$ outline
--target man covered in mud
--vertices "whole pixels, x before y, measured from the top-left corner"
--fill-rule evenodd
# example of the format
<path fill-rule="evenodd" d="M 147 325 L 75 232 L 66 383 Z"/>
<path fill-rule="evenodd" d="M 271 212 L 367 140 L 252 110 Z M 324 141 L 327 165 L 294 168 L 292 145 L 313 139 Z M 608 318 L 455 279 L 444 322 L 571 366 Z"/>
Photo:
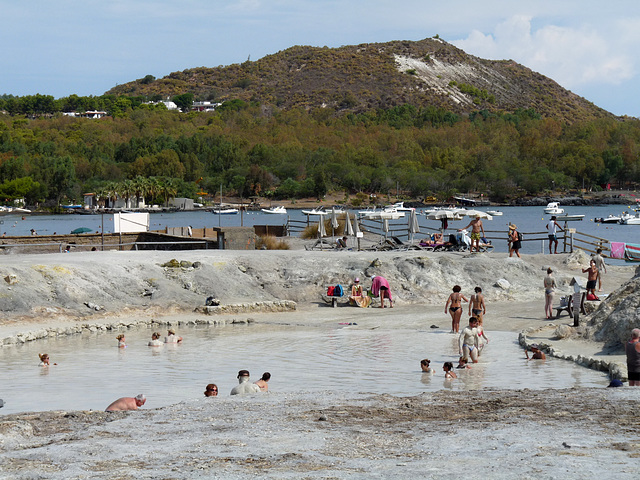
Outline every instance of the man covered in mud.
<path fill-rule="evenodd" d="M 461 356 L 468 362 L 470 358 L 473 363 L 478 363 L 478 354 L 479 338 L 477 329 L 478 321 L 476 317 L 469 317 L 469 325 L 462 330 L 459 337 L 459 356 Z"/>

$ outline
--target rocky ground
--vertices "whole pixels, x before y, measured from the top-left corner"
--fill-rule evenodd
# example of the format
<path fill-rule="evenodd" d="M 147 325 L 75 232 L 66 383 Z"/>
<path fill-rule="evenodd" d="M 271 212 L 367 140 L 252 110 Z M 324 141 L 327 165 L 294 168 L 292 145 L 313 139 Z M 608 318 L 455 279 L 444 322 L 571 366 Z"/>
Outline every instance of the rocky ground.
<path fill-rule="evenodd" d="M 228 397 L 195 400 L 159 409 L 112 413 L 86 411 L 27 413 L 0 417 L 0 478 L 157 478 L 161 479 L 220 478 L 561 478 L 635 478 L 640 448 L 637 411 L 640 389 L 594 389 L 443 392 L 407 397 L 358 393 L 347 394 L 273 393 L 244 398 Z M 608 294 L 625 284 L 627 305 L 615 294 L 617 305 L 592 306 L 593 314 L 582 320 L 593 327 L 592 335 L 557 338 L 543 315 L 542 278 L 548 265 L 554 268 L 561 292 L 573 291 L 569 284 L 588 260 L 580 255 L 524 256 L 522 260 L 505 258 L 504 254 L 425 254 L 421 252 L 311 252 L 295 250 L 278 252 L 101 252 L 3 257 L 0 276 L 0 336 L 4 348 L 13 348 L 13 342 L 32 340 L 20 334 L 29 331 L 50 331 L 52 335 L 64 334 L 67 327 L 99 322 L 120 322 L 154 317 L 186 322 L 209 295 L 226 304 L 294 300 L 308 322 L 326 322 L 330 312 L 321 295 L 327 284 L 349 284 L 352 277 L 382 274 L 390 280 L 397 302 L 393 312 L 410 320 L 418 314 L 441 319 L 446 297 L 455 283 L 468 293 L 481 284 L 488 298 L 486 329 L 518 332 L 530 328 L 563 353 L 620 354 L 619 350 L 605 351 L 622 330 L 600 316 L 617 311 L 617 326 L 625 316 L 628 326 L 637 321 L 634 267 L 611 267 L 604 283 Z M 275 315 L 258 311 L 250 315 L 257 321 L 272 321 Z M 573 321 L 565 316 L 552 323 L 565 326 Z M 596 331 L 607 337 L 595 342 Z"/>

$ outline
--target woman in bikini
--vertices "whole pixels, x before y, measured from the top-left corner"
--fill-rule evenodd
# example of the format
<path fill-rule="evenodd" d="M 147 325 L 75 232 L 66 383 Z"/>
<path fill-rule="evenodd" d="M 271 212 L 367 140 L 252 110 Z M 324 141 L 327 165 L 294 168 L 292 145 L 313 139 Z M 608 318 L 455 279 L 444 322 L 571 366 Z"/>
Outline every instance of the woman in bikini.
<path fill-rule="evenodd" d="M 460 319 L 462 314 L 462 310 L 461 301 L 469 302 L 460 292 L 462 288 L 458 285 L 453 287 L 453 293 L 449 296 L 445 306 L 445 313 L 449 312 L 451 316 L 452 320 L 452 328 L 451 333 L 459 333 L 459 329 Z"/>
<path fill-rule="evenodd" d="M 553 305 L 554 293 L 556 285 L 555 279 L 552 276 L 553 270 L 549 267 L 547 270 L 547 275 L 544 279 L 545 297 L 545 314 L 547 319 L 553 319 Z"/>
<path fill-rule="evenodd" d="M 484 298 L 481 287 L 478 286 L 474 288 L 475 294 L 470 296 L 469 311 L 469 316 L 473 316 L 477 318 L 481 326 L 482 322 L 482 317 L 486 312 L 486 308 Z"/>

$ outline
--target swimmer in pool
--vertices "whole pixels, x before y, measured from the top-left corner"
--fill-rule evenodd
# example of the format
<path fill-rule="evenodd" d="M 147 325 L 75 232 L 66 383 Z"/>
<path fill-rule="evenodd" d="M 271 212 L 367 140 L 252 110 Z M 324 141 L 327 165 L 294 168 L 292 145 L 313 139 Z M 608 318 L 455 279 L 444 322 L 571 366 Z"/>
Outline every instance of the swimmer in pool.
<path fill-rule="evenodd" d="M 470 296 L 469 309 L 468 316 L 475 316 L 478 320 L 479 324 L 482 324 L 482 320 L 483 316 L 486 312 L 485 300 L 482 291 L 481 287 L 478 286 L 474 288 L 475 294 Z"/>
<path fill-rule="evenodd" d="M 458 284 L 453 287 L 453 292 L 448 298 L 445 307 L 445 313 L 449 312 L 451 316 L 452 320 L 452 328 L 451 333 L 458 333 L 459 329 L 460 319 L 462 315 L 462 310 L 461 301 L 469 302 L 461 293 L 461 288 Z"/>
<path fill-rule="evenodd" d="M 116 338 L 118 341 L 118 348 L 126 348 L 125 335 L 123 334 L 119 334 Z"/>
<path fill-rule="evenodd" d="M 459 355 L 464 357 L 467 362 L 470 358 L 473 363 L 478 363 L 478 354 L 479 338 L 477 328 L 478 322 L 475 317 L 469 317 L 469 325 L 465 327 L 459 337 Z"/>
<path fill-rule="evenodd" d="M 445 379 L 452 379 L 457 378 L 457 374 L 453 371 L 453 366 L 452 362 L 445 362 L 443 366 L 443 370 L 445 373 Z"/>
<path fill-rule="evenodd" d="M 427 373 L 434 374 L 435 370 L 434 369 L 430 367 L 430 360 L 428 359 L 424 359 L 420 361 L 420 365 L 422 372 Z"/>

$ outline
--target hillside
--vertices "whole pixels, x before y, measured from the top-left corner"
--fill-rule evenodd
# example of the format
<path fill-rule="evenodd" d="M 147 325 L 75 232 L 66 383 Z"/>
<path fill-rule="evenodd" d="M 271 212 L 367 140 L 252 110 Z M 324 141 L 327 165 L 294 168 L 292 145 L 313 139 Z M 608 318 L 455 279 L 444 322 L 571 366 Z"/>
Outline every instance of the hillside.
<path fill-rule="evenodd" d="M 222 101 L 235 99 L 250 100 L 287 109 L 298 107 L 313 109 L 322 107 L 359 112 L 405 104 L 440 107 L 459 114 L 485 109 L 492 112 L 532 108 L 543 116 L 561 119 L 569 123 L 611 116 L 608 112 L 563 88 L 552 80 L 513 61 L 493 61 L 474 57 L 438 38 L 431 38 L 418 41 L 400 41 L 344 46 L 339 48 L 296 46 L 254 61 L 212 68 L 200 67 L 172 73 L 166 77 L 152 81 L 147 78 L 116 86 L 107 93 L 113 94 L 170 96 L 191 92 L 199 99 Z"/>

